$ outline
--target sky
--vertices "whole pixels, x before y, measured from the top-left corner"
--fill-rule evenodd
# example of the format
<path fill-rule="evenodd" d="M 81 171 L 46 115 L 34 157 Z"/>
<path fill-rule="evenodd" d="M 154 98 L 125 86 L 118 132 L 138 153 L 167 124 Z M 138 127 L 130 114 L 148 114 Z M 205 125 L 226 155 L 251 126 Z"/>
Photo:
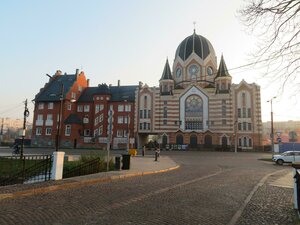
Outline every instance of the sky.
<path fill-rule="evenodd" d="M 232 70 L 231 69 L 250 63 L 251 54 L 256 47 L 256 37 L 246 32 L 246 28 L 241 22 L 237 12 L 246 3 L 242 0 L 215 0 L 211 1 L 203 0 L 113 0 L 109 1 L 95 0 L 80 1 L 76 0 L 53 0 L 49 1 L 25 0 L 0 1 L 0 65 L 1 69 L 0 82 L 0 117 L 23 118 L 24 102 L 28 98 L 31 116 L 28 120 L 32 120 L 33 106 L 32 100 L 48 80 L 47 74 L 54 74 L 56 70 L 60 70 L 64 73 L 74 74 L 77 68 L 84 71 L 90 82 L 90 86 L 95 86 L 102 83 L 117 85 L 118 80 L 124 85 L 136 85 L 141 81 L 151 86 L 158 86 L 165 62 L 168 57 L 171 68 L 176 49 L 182 40 L 193 33 L 194 25 L 197 33 L 207 38 L 212 43 L 219 61 L 222 53 L 234 83 L 238 83 L 244 79 L 249 83 L 257 83 L 261 88 L 262 122 L 270 120 L 271 105 L 267 101 L 276 96 L 273 102 L 274 121 L 300 120 L 300 105 L 297 101 L 298 96 L 286 89 L 284 93 L 278 93 L 279 86 L 263 77 L 264 68 L 254 67 Z"/>

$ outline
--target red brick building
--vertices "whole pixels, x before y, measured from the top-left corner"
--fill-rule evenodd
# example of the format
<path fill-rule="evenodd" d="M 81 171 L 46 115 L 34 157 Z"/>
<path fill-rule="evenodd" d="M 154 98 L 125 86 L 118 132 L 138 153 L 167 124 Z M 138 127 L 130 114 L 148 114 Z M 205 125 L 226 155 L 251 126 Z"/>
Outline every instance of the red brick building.
<path fill-rule="evenodd" d="M 109 129 L 111 126 L 111 147 L 116 148 L 127 148 L 130 138 L 134 138 L 134 126 L 133 122 L 134 118 L 134 97 L 137 86 L 109 86 L 102 84 L 95 87 L 89 87 L 89 80 L 86 79 L 84 72 L 79 72 L 77 69 L 75 74 L 63 74 L 59 70 L 49 80 L 36 96 L 34 100 L 35 104 L 32 134 L 32 145 L 40 147 L 55 147 L 59 123 L 60 107 L 61 109 L 61 125 L 59 131 L 59 144 L 60 148 L 69 147 L 81 147 L 106 148 Z M 112 120 L 108 119 L 110 110 L 112 115 Z"/>

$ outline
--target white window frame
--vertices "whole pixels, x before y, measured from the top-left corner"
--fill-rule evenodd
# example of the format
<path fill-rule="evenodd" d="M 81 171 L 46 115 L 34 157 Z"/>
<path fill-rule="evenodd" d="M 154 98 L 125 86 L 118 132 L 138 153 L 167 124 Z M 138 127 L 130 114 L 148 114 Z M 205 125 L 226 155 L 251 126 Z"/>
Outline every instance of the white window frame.
<path fill-rule="evenodd" d="M 44 103 L 39 103 L 38 105 L 38 109 L 44 109 Z"/>
<path fill-rule="evenodd" d="M 131 105 L 125 105 L 125 112 L 131 112 Z"/>
<path fill-rule="evenodd" d="M 47 121 L 52 121 L 53 119 L 53 114 L 47 114 Z"/>
<path fill-rule="evenodd" d="M 43 119 L 43 114 L 38 114 L 37 116 L 37 120 L 40 121 L 44 120 Z"/>
<path fill-rule="evenodd" d="M 118 116 L 118 124 L 123 124 L 124 123 L 124 119 L 123 116 Z"/>
<path fill-rule="evenodd" d="M 94 123 L 95 127 L 99 122 L 99 117 L 96 117 Z"/>
<path fill-rule="evenodd" d="M 78 105 L 77 108 L 77 112 L 83 112 L 83 105 Z"/>
<path fill-rule="evenodd" d="M 103 126 L 102 124 L 99 128 L 99 135 L 102 135 L 103 133 Z"/>
<path fill-rule="evenodd" d="M 54 105 L 53 102 L 49 102 L 48 105 L 48 109 L 53 109 Z"/>
<path fill-rule="evenodd" d="M 84 105 L 84 110 L 83 108 L 84 112 L 89 112 L 90 110 L 90 105 Z"/>
<path fill-rule="evenodd" d="M 36 127 L 36 135 L 38 136 L 42 135 L 42 127 Z"/>
<path fill-rule="evenodd" d="M 67 110 L 70 111 L 72 110 L 72 105 L 73 104 L 69 103 L 67 105 Z"/>
<path fill-rule="evenodd" d="M 117 130 L 117 137 L 123 137 L 123 130 Z"/>
<path fill-rule="evenodd" d="M 46 127 L 45 134 L 45 135 L 49 135 L 48 136 L 52 134 L 52 128 L 50 127 Z"/>
<path fill-rule="evenodd" d="M 104 115 L 102 113 L 99 117 L 99 121 L 100 123 L 103 122 Z"/>
<path fill-rule="evenodd" d="M 118 112 L 123 112 L 124 110 L 124 105 L 118 105 Z"/>
<path fill-rule="evenodd" d="M 65 136 L 70 136 L 71 134 L 71 125 L 66 125 L 65 128 Z"/>

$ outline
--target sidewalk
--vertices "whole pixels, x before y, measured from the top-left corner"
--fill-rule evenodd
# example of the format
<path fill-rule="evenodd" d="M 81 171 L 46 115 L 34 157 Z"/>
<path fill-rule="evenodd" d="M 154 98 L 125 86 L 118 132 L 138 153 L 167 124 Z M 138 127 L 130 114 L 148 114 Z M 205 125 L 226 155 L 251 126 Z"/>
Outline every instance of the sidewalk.
<path fill-rule="evenodd" d="M 8 198 L 14 198 L 18 197 L 44 193 L 59 190 L 64 190 L 72 188 L 78 188 L 89 185 L 101 182 L 106 182 L 114 180 L 137 176 L 141 176 L 145 175 L 165 172 L 177 169 L 179 166 L 172 160 L 166 156 L 162 156 L 158 158 L 158 161 L 154 161 L 154 156 L 149 156 L 141 157 L 140 155 L 135 157 L 131 157 L 130 170 L 112 171 L 108 172 L 104 172 L 83 176 L 69 178 L 57 181 L 42 182 L 31 184 L 6 186 L 0 187 L 0 200 Z"/>

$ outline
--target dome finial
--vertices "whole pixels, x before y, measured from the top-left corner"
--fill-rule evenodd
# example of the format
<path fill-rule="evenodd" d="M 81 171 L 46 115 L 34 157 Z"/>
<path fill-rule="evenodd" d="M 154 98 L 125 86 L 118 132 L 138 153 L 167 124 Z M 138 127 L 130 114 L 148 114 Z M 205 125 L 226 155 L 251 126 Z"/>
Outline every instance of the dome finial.
<path fill-rule="evenodd" d="M 196 21 L 193 22 L 194 28 L 194 35 L 195 33 L 195 29 Z"/>

